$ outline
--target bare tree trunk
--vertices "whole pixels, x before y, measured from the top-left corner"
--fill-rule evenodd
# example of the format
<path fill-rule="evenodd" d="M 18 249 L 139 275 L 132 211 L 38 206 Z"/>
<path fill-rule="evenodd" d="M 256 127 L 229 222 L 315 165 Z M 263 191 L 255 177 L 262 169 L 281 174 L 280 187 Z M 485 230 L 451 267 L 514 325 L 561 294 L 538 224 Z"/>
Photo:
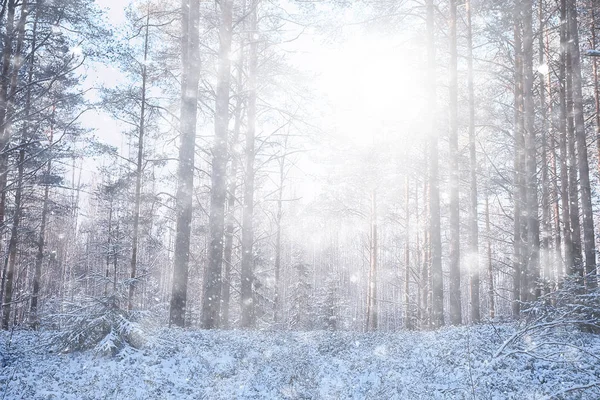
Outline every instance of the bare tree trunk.
<path fill-rule="evenodd" d="M 113 294 L 117 294 L 117 285 L 119 272 L 118 270 L 119 248 L 119 243 L 118 245 L 119 237 L 119 216 L 117 211 L 116 225 L 115 228 L 115 240 L 113 244 L 112 258 L 113 264 Z"/>
<path fill-rule="evenodd" d="M 486 193 L 485 200 L 485 218 L 487 241 L 487 262 L 488 284 L 489 317 L 493 320 L 496 312 L 495 301 L 494 292 L 495 294 L 494 283 L 494 278 L 491 247 L 491 236 L 490 223 L 489 200 L 489 193 Z"/>
<path fill-rule="evenodd" d="M 540 295 L 539 285 L 540 267 L 539 263 L 540 253 L 540 231 L 538 197 L 537 170 L 537 159 L 536 144 L 534 95 L 533 90 L 534 86 L 533 57 L 534 42 L 533 29 L 533 9 L 531 0 L 524 0 L 523 5 L 523 38 L 524 72 L 523 76 L 524 82 L 524 117 L 525 121 L 526 173 L 527 198 L 526 205 L 527 227 L 527 262 L 525 271 L 527 286 L 527 301 L 536 300 Z"/>
<path fill-rule="evenodd" d="M 137 161 L 136 166 L 136 178 L 133 223 L 132 252 L 130 266 L 130 279 L 128 295 L 128 309 L 130 312 L 133 308 L 133 301 L 136 277 L 138 252 L 139 230 L 139 226 L 141 199 L 141 193 L 143 166 L 144 136 L 145 132 L 146 95 L 147 75 L 147 60 L 149 36 L 149 24 L 150 12 L 148 7 L 146 18 L 144 42 L 144 50 L 142 70 L 141 107 L 140 112 Z"/>
<path fill-rule="evenodd" d="M 8 102 L 10 75 L 10 70 L 13 60 L 13 41 L 15 18 L 16 0 L 8 0 L 6 8 L 7 18 L 2 53 L 2 68 L 0 76 L 0 150 L 2 153 L 0 157 L 0 227 L 4 227 L 6 193 L 6 189 L 8 176 L 8 156 L 7 149 L 10 139 L 10 131 L 5 128 L 7 120 Z M 6 276 L 6 269 L 3 267 L 2 280 L 2 291 L 0 298 L 3 298 L 4 283 Z"/>
<path fill-rule="evenodd" d="M 541 139 L 542 143 L 541 156 L 541 178 L 542 200 L 541 204 L 542 210 L 542 240 L 543 258 L 541 259 L 543 271 L 543 289 L 546 294 L 550 289 L 550 283 L 552 279 L 551 273 L 552 269 L 550 251 L 551 238 L 550 217 L 551 213 L 549 196 L 550 192 L 548 153 L 548 137 L 550 136 L 548 120 L 548 113 L 546 99 L 546 82 L 545 77 L 540 71 L 539 76 L 539 88 L 541 125 Z M 545 64 L 545 51 L 544 40 L 545 22 L 543 8 L 544 2 L 540 1 L 538 9 L 538 18 L 540 30 L 538 37 L 538 63 L 540 66 Z"/>
<path fill-rule="evenodd" d="M 561 255 L 562 239 L 561 233 L 560 200 L 559 188 L 558 184 L 559 178 L 559 174 L 557 164 L 557 152 L 558 142 L 556 136 L 558 132 L 555 127 L 555 114 L 552 96 L 552 75 L 549 67 L 550 59 L 550 44 L 549 29 L 545 30 L 545 47 L 544 49 L 548 67 L 548 72 L 546 75 L 546 84 L 548 99 L 548 115 L 550 116 L 548 124 L 549 128 L 550 152 L 551 168 L 550 179 L 551 177 L 550 196 L 552 200 L 552 217 L 554 224 L 554 249 L 553 249 L 555 268 L 555 278 L 551 286 L 556 287 L 557 283 L 561 280 L 564 274 L 564 262 Z M 553 234 L 549 233 L 550 237 Z"/>
<path fill-rule="evenodd" d="M 169 323 L 184 328 L 187 299 L 188 272 L 192 215 L 195 144 L 198 90 L 200 70 L 199 39 L 199 0 L 182 0 L 182 63 L 183 67 L 181 108 L 180 115 L 180 141 L 177 191 L 176 196 L 176 230 L 173 275 Z"/>
<path fill-rule="evenodd" d="M 220 3 L 221 9 L 221 20 L 219 28 L 219 54 L 215 112 L 215 136 L 212 156 L 211 189 L 211 200 L 209 222 L 209 229 L 210 243 L 208 261 L 205 271 L 203 283 L 202 310 L 201 324 L 204 329 L 218 328 L 219 322 L 221 299 L 221 274 L 223 259 L 223 246 L 225 215 L 225 206 L 227 190 L 227 150 L 229 115 L 229 100 L 231 67 L 230 56 L 232 37 L 232 0 L 225 0 Z"/>
<path fill-rule="evenodd" d="M 568 0 L 567 16 L 569 21 L 568 26 L 570 33 L 569 38 L 570 48 L 573 96 L 573 115 L 575 126 L 575 134 L 577 150 L 577 164 L 581 194 L 581 205 L 583 217 L 583 228 L 585 263 L 584 273 L 586 274 L 586 287 L 595 288 L 597 284 L 596 279 L 596 252 L 591 190 L 586 136 L 585 129 L 582 88 L 582 76 L 581 71 L 578 26 L 578 17 L 576 0 Z"/>
<path fill-rule="evenodd" d="M 567 60 L 567 43 L 566 0 L 561 0 L 560 9 L 560 37 L 561 47 L 559 68 L 560 92 L 559 122 L 560 134 L 559 142 L 560 154 L 560 182 L 561 180 L 560 192 L 562 211 L 563 227 L 564 249 L 564 266 L 565 274 L 569 275 L 573 273 L 574 263 L 574 249 L 571 228 L 570 202 L 569 199 L 569 180 L 568 161 L 569 159 L 567 141 L 568 143 L 567 123 L 568 115 L 566 98 L 567 94 L 566 66 Z"/>
<path fill-rule="evenodd" d="M 113 202 L 111 197 L 109 208 L 108 225 L 107 243 L 106 258 L 106 265 L 105 276 L 106 280 L 104 290 L 104 296 L 106 297 L 108 293 L 108 286 L 110 274 L 110 268 L 111 260 L 110 258 L 112 246 L 112 234 L 113 212 Z"/>
<path fill-rule="evenodd" d="M 423 186 L 423 200 L 425 211 L 424 215 L 426 220 L 424 231 L 422 268 L 421 273 L 422 290 L 421 307 L 423 311 L 422 318 L 422 327 L 428 327 L 430 323 L 431 313 L 431 276 L 430 272 L 431 258 L 430 231 L 430 225 L 428 217 L 430 215 L 429 208 L 430 203 L 429 196 L 429 189 L 430 187 L 426 179 Z"/>
<path fill-rule="evenodd" d="M 460 215 L 459 192 L 459 178 L 458 131 L 458 95 L 457 60 L 457 0 L 450 0 L 450 63 L 449 68 L 450 80 L 449 84 L 450 110 L 450 130 L 449 134 L 450 156 L 450 164 L 449 168 L 450 178 L 450 198 L 449 213 L 450 235 L 450 265 L 449 288 L 449 306 L 450 324 L 457 325 L 462 323 L 461 301 L 460 254 Z"/>
<path fill-rule="evenodd" d="M 39 234 L 37 244 L 37 250 L 35 262 L 32 293 L 30 307 L 29 323 L 35 329 L 39 329 L 39 320 L 38 309 L 39 295 L 41 286 L 42 270 L 45 247 L 45 239 L 47 220 L 49 208 L 49 195 L 50 187 L 49 182 L 44 182 L 44 193 L 42 203 L 42 210 Z M 33 67 L 35 64 L 35 54 L 33 50 L 30 56 L 30 64 L 28 76 L 28 83 L 27 102 L 30 103 L 31 91 L 31 84 L 33 80 Z M 34 50 L 36 46 L 37 28 L 37 24 L 40 13 L 36 13 L 36 17 L 32 33 L 32 47 Z M 48 151 L 52 148 L 54 131 L 53 126 L 54 116 L 52 114 L 49 139 Z M 46 165 L 45 175 L 48 179 L 52 171 L 52 159 L 49 158 Z"/>
<path fill-rule="evenodd" d="M 283 207 L 283 195 L 285 176 L 285 167 L 288 137 L 287 135 L 284 140 L 284 144 L 282 157 L 279 160 L 279 181 L 277 207 L 275 219 L 276 228 L 275 247 L 275 259 L 274 263 L 275 275 L 275 286 L 274 309 L 274 320 L 276 323 L 280 321 L 281 303 L 282 298 L 281 287 L 281 237 L 282 229 Z"/>
<path fill-rule="evenodd" d="M 422 250 L 420 240 L 420 230 L 421 224 L 419 212 L 419 197 L 420 189 L 419 180 L 418 177 L 415 181 L 414 189 L 415 201 L 413 212 L 415 216 L 415 244 L 416 246 L 414 254 L 416 255 L 416 259 L 414 262 L 415 267 L 414 272 L 414 278 L 417 284 L 416 289 L 417 291 L 415 301 L 416 314 L 414 316 L 414 321 L 413 328 L 416 329 L 419 324 L 423 324 L 425 312 L 422 306 L 422 293 L 423 287 L 422 274 L 423 256 L 421 252 Z"/>
<path fill-rule="evenodd" d="M 22 211 L 22 200 L 25 154 L 25 150 L 28 134 L 25 130 L 22 135 L 20 143 L 20 147 L 18 159 L 16 188 L 14 204 L 14 214 L 12 220 L 12 224 L 8 250 L 8 258 L 6 261 L 8 264 L 6 276 L 4 297 L 3 302 L 2 325 L 2 329 L 6 330 L 9 329 L 11 308 L 12 304 L 14 277 L 17 252 L 18 236 Z"/>
<path fill-rule="evenodd" d="M 440 205 L 438 160 L 439 156 L 438 151 L 437 113 L 436 100 L 437 91 L 435 82 L 436 76 L 434 30 L 434 0 L 426 0 L 427 16 L 427 43 L 429 84 L 428 91 L 429 99 L 428 103 L 432 111 L 432 115 L 430 131 L 429 182 L 430 233 L 431 261 L 430 265 L 432 290 L 431 311 L 431 325 L 434 329 L 444 325 L 444 306 L 443 277 L 441 259 L 441 238 Z"/>
<path fill-rule="evenodd" d="M 11 137 L 10 117 L 13 107 L 9 98 L 15 94 L 18 80 L 18 74 L 22 61 L 16 60 L 14 55 L 20 55 L 24 36 L 24 30 L 26 19 L 28 14 L 27 9 L 28 1 L 24 0 L 21 7 L 21 13 L 15 28 L 15 14 L 17 3 L 15 0 L 8 0 L 7 5 L 7 16 L 6 29 L 2 52 L 2 68 L 0 78 L 0 229 L 4 229 L 6 206 L 7 185 L 9 168 L 8 164 L 9 158 L 9 153 L 8 149 Z M 0 288 L 0 300 L 4 298 L 8 276 L 8 264 L 4 262 L 2 272 L 2 282 Z M 16 46 L 13 48 L 13 40 L 16 31 L 17 37 Z M 4 306 L 0 303 L 0 309 Z"/>
<path fill-rule="evenodd" d="M 42 267 L 45 248 L 45 236 L 49 204 L 49 184 L 45 184 L 42 208 L 42 212 L 40 226 L 40 230 L 37 245 L 37 250 L 35 262 L 35 269 L 33 281 L 33 287 L 30 306 L 30 323 L 35 330 L 39 327 L 38 304 L 38 300 L 41 287 Z M 52 170 L 51 160 L 48 160 L 46 170 L 46 175 L 49 176 Z M 50 145 L 52 145 L 52 135 L 51 137 Z"/>
<path fill-rule="evenodd" d="M 374 189 L 371 196 L 371 221 L 370 226 L 371 230 L 370 235 L 370 262 L 367 297 L 367 314 L 366 331 L 376 331 L 378 328 L 378 315 L 377 292 L 378 244 L 377 211 L 377 203 L 376 192 Z"/>
<path fill-rule="evenodd" d="M 404 290 L 405 316 L 405 329 L 413 329 L 412 314 L 410 303 L 410 213 L 410 180 L 407 174 L 405 181 L 405 219 L 406 223 L 405 246 L 404 252 L 405 258 L 405 270 L 404 281 L 405 285 Z"/>
<path fill-rule="evenodd" d="M 253 2 L 249 31 L 252 36 L 249 39 L 250 48 L 248 78 L 249 91 L 248 98 L 248 121 L 245 150 L 246 154 L 244 189 L 244 203 L 242 227 L 241 286 L 242 327 L 250 328 L 255 326 L 256 312 L 256 305 L 254 293 L 254 254 L 253 250 L 254 238 L 253 220 L 254 216 L 254 185 L 255 173 L 254 169 L 255 151 L 256 111 L 257 90 L 256 79 L 258 63 L 258 19 L 257 14 L 258 0 Z"/>
<path fill-rule="evenodd" d="M 225 235 L 222 284 L 221 301 L 221 326 L 226 329 L 230 327 L 229 315 L 231 292 L 231 276 L 234 232 L 235 218 L 235 209 L 239 155 L 233 150 L 238 144 L 241 125 L 243 103 L 242 96 L 242 77 L 243 61 L 240 61 L 238 72 L 238 77 L 239 87 L 236 106 L 234 116 L 234 130 L 229 153 L 231 160 L 227 196 L 227 211 Z"/>
<path fill-rule="evenodd" d="M 600 174 L 600 89 L 598 80 L 599 76 L 598 71 L 598 64 L 597 57 L 592 57 L 593 76 L 594 86 L 594 95 L 596 134 L 596 138 L 597 164 L 598 171 Z M 592 24 L 591 28 L 592 49 L 597 49 L 598 43 L 596 33 L 596 15 L 595 6 L 591 6 L 591 11 Z"/>
<path fill-rule="evenodd" d="M 576 142 L 573 109 L 573 88 L 571 58 L 571 46 L 567 44 L 568 46 L 566 62 L 566 86 L 567 128 L 567 148 L 568 156 L 567 160 L 568 178 L 568 192 L 570 220 L 572 245 L 572 252 L 573 260 L 572 269 L 568 274 L 580 276 L 583 284 L 583 265 L 582 254 L 581 231 L 579 205 L 578 174 L 577 165 Z"/>
<path fill-rule="evenodd" d="M 16 263 L 18 239 L 18 234 L 22 212 L 22 198 L 24 174 L 25 154 L 25 149 L 29 139 L 29 132 L 28 121 L 30 109 L 31 97 L 30 90 L 28 90 L 27 100 L 25 114 L 26 118 L 20 142 L 20 146 L 17 169 L 17 177 L 14 208 L 14 213 L 12 221 L 11 234 L 9 240 L 7 266 L 5 266 L 6 274 L 4 281 L 4 285 L 2 317 L 2 329 L 8 329 L 10 324 L 10 316 L 12 305 L 15 267 Z M 21 6 L 21 13 L 17 27 L 17 41 L 15 53 L 18 57 L 21 53 L 25 30 L 26 19 L 29 12 L 28 5 L 28 1 L 24 0 Z M 23 61 L 13 58 L 10 85 L 10 92 L 11 99 L 15 95 L 18 83 L 18 74 Z M 14 110 L 14 105 L 9 101 L 6 105 L 6 113 L 4 116 L 4 122 L 1 128 L 3 130 L 2 137 L 10 136 L 11 126 L 9 119 Z M 8 157 L 8 153 L 3 145 L 2 147 L 3 153 L 2 157 Z M 11 138 L 7 138 L 5 146 L 9 144 Z M 3 185 L 2 189 L 3 191 L 7 188 Z M 4 203 L 0 206 L 4 209 Z"/>
<path fill-rule="evenodd" d="M 479 253 L 478 245 L 479 241 L 478 216 L 478 198 L 477 175 L 476 137 L 475 130 L 475 103 L 474 84 L 473 61 L 472 18 L 471 0 L 467 0 L 466 4 L 467 20 L 467 57 L 469 120 L 468 132 L 469 140 L 470 172 L 470 196 L 469 219 L 469 255 L 470 289 L 471 323 L 479 323 L 481 318 L 480 311 L 480 276 Z"/>
<path fill-rule="evenodd" d="M 513 244 L 514 248 L 513 275 L 512 312 L 514 318 L 518 318 L 520 314 L 520 308 L 523 297 L 524 284 L 523 279 L 525 266 L 523 261 L 526 250 L 524 243 L 526 221 L 523 214 L 523 210 L 526 205 L 526 192 L 524 168 L 524 151 L 525 147 L 524 126 L 523 71 L 523 55 L 521 25 L 521 0 L 514 0 L 514 37 L 515 59 L 515 84 L 514 91 L 515 111 L 514 134 L 515 140 L 514 147 L 514 184 L 515 188 L 514 197 L 514 229 Z"/>

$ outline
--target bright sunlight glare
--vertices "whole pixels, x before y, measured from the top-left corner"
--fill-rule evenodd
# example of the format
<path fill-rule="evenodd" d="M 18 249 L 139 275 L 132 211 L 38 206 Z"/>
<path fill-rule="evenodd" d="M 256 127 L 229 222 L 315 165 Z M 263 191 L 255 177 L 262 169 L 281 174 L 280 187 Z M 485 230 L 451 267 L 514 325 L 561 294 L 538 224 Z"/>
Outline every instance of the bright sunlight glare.
<path fill-rule="evenodd" d="M 372 36 L 363 37 L 346 42 L 326 57 L 323 75 L 322 88 L 333 107 L 333 113 L 330 117 L 338 132 L 357 144 L 366 145 L 370 144 L 379 137 L 390 139 L 389 135 L 399 136 L 404 140 L 411 137 L 425 110 L 425 103 L 423 89 L 425 72 L 416 67 L 417 61 L 408 48 L 398 45 L 393 40 Z"/>

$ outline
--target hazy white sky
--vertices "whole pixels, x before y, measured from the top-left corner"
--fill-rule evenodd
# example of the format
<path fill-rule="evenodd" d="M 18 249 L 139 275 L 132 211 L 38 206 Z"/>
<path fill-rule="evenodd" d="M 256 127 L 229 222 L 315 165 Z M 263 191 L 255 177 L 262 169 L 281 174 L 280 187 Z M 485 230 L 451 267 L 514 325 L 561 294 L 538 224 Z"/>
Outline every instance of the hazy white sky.
<path fill-rule="evenodd" d="M 314 77 L 311 84 L 316 93 L 314 97 L 324 106 L 314 108 L 326 110 L 318 123 L 325 132 L 352 146 L 370 147 L 375 138 L 383 139 L 387 135 L 403 135 L 401 142 L 405 144 L 419 134 L 414 122 L 421 120 L 420 115 L 426 106 L 421 91 L 425 72 L 416 67 L 423 61 L 418 59 L 420 52 L 406 47 L 411 38 L 385 34 L 366 34 L 362 28 L 355 26 L 344 33 L 344 41 L 327 40 L 310 30 L 302 37 L 284 46 L 290 54 L 290 60 L 300 70 Z M 90 112 L 84 119 L 84 124 L 96 130 L 96 135 L 101 141 L 116 146 L 123 144 L 120 125 L 103 112 Z M 88 66 L 88 85 L 98 86 L 103 85 L 113 86 L 125 77 L 114 67 L 95 63 Z M 96 0 L 99 7 L 106 10 L 110 23 L 117 28 L 125 23 L 125 10 L 130 2 L 126 0 Z M 91 162 L 86 164 L 86 175 L 90 175 L 97 165 Z M 306 164 L 308 173 L 312 168 Z"/>
<path fill-rule="evenodd" d="M 125 15 L 124 11 L 128 4 L 132 3 L 127 0 L 96 0 L 96 3 L 102 8 L 106 10 L 111 22 L 115 25 L 119 25 L 125 21 Z"/>

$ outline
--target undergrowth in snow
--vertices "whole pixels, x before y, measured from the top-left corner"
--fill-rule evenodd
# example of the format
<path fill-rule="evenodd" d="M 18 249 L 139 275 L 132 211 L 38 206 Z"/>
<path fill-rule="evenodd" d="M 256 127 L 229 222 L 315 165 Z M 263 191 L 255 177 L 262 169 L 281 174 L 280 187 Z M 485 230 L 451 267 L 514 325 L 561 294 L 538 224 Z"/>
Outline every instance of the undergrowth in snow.
<path fill-rule="evenodd" d="M 65 354 L 55 352 L 50 344 L 55 336 L 53 332 L 2 332 L 0 339 L 0 398 L 13 399 L 307 399 L 599 399 L 600 392 L 600 336 L 564 328 L 538 336 L 534 333 L 520 335 L 513 324 L 447 328 L 433 332 L 364 333 L 340 332 L 224 331 L 198 331 L 161 328 L 151 333 L 142 348 L 126 347 L 115 356 L 100 355 L 92 350 Z"/>

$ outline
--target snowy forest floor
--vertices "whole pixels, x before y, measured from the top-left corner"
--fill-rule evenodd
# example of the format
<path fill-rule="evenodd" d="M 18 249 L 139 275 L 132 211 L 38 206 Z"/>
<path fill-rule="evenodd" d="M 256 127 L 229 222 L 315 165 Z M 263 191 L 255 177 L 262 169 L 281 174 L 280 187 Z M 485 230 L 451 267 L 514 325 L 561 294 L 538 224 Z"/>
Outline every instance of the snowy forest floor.
<path fill-rule="evenodd" d="M 487 325 L 472 327 L 452 327 L 433 332 L 362 333 L 340 332 L 231 331 L 204 331 L 161 329 L 149 335 L 146 345 L 139 349 L 127 348 L 115 357 L 99 355 L 91 351 L 60 354 L 50 351 L 47 343 L 52 334 L 48 332 L 3 332 L 0 336 L 0 399 L 355 399 L 599 399 L 600 392 L 600 336 L 564 329 L 552 333 L 519 335 L 497 355 L 498 349 L 518 331 L 512 324 Z"/>

